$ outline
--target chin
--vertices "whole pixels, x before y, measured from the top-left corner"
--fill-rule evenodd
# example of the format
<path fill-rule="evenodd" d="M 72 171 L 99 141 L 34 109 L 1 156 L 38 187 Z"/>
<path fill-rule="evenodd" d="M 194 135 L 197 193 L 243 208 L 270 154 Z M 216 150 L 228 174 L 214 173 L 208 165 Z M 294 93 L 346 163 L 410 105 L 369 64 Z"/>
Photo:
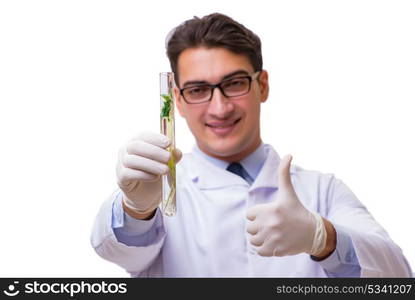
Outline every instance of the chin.
<path fill-rule="evenodd" d="M 234 143 L 230 144 L 226 143 L 223 141 L 219 141 L 219 142 L 212 144 L 207 144 L 206 148 L 208 151 L 216 156 L 221 157 L 227 157 L 232 156 L 238 154 L 244 150 L 242 146 Z"/>

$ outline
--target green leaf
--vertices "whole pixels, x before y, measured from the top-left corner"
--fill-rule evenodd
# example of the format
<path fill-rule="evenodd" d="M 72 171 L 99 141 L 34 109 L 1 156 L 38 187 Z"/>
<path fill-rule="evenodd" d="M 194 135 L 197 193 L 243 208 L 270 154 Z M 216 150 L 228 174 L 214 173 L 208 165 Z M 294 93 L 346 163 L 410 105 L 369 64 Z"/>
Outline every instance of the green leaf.
<path fill-rule="evenodd" d="M 166 117 L 168 118 L 170 113 L 172 102 L 172 97 L 170 95 L 166 95 L 164 94 L 162 95 L 161 95 L 164 101 L 163 106 L 161 112 L 161 117 Z"/>

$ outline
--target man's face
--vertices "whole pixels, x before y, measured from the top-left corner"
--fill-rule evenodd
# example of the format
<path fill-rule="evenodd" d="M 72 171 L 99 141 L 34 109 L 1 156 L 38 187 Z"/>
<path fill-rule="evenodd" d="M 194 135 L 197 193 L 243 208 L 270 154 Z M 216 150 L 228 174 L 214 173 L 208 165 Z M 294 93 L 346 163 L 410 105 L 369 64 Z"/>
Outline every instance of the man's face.
<path fill-rule="evenodd" d="M 214 89 L 211 101 L 198 104 L 187 104 L 180 94 L 179 89 L 175 88 L 175 96 L 177 100 L 177 107 L 181 116 L 185 118 L 189 127 L 193 134 L 200 149 L 207 154 L 228 161 L 238 161 L 245 157 L 255 150 L 260 143 L 260 105 L 268 98 L 268 76 L 266 71 L 262 71 L 257 79 L 252 80 L 250 92 L 244 95 L 230 98 L 225 97 L 218 88 Z M 228 75 L 240 71 L 229 78 L 253 74 L 254 70 L 248 58 L 243 55 L 239 55 L 222 48 L 211 48 L 200 47 L 187 49 L 180 54 L 178 62 L 179 88 L 195 85 L 190 82 L 203 82 L 209 84 L 216 84 L 222 81 Z"/>

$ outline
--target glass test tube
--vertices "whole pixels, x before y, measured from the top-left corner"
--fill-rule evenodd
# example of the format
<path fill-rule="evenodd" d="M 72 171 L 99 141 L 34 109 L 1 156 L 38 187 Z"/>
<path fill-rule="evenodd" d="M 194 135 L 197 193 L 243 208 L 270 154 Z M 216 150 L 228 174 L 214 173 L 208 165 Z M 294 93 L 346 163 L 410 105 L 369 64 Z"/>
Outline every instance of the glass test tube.
<path fill-rule="evenodd" d="M 162 202 L 161 202 L 163 214 L 167 216 L 173 216 L 176 212 L 176 176 L 175 163 L 172 151 L 175 149 L 175 126 L 174 105 L 173 86 L 174 78 L 173 73 L 169 72 L 160 73 L 160 108 L 161 112 L 160 117 L 160 132 L 165 135 L 170 139 L 171 143 L 167 150 L 172 154 L 168 163 L 169 171 L 167 174 L 162 176 Z"/>

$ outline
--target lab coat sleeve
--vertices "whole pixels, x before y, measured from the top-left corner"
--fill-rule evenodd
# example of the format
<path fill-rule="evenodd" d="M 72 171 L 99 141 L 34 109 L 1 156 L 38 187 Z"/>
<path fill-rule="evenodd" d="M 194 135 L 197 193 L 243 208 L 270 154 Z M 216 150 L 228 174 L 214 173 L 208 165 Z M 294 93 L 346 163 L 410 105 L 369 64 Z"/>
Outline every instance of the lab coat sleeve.
<path fill-rule="evenodd" d="M 157 210 L 156 214 L 152 221 L 143 221 L 135 223 L 137 224 L 147 224 L 142 228 L 137 228 L 133 229 L 131 220 L 124 225 L 119 219 L 120 214 L 116 209 L 116 204 L 120 199 L 120 190 L 111 196 L 101 207 L 95 220 L 91 236 L 91 243 L 96 253 L 104 259 L 114 263 L 125 269 L 132 276 L 136 276 L 149 268 L 157 257 L 163 245 L 166 234 L 161 213 Z M 115 233 L 117 231 L 118 239 Z"/>
<path fill-rule="evenodd" d="M 368 211 L 347 186 L 342 181 L 332 178 L 331 187 L 329 194 L 327 207 L 329 207 L 327 218 L 336 226 L 340 227 L 347 232 L 351 239 L 361 268 L 361 277 L 411 277 L 412 273 L 411 269 L 401 250 L 391 239 L 386 232 L 376 221 Z"/>

